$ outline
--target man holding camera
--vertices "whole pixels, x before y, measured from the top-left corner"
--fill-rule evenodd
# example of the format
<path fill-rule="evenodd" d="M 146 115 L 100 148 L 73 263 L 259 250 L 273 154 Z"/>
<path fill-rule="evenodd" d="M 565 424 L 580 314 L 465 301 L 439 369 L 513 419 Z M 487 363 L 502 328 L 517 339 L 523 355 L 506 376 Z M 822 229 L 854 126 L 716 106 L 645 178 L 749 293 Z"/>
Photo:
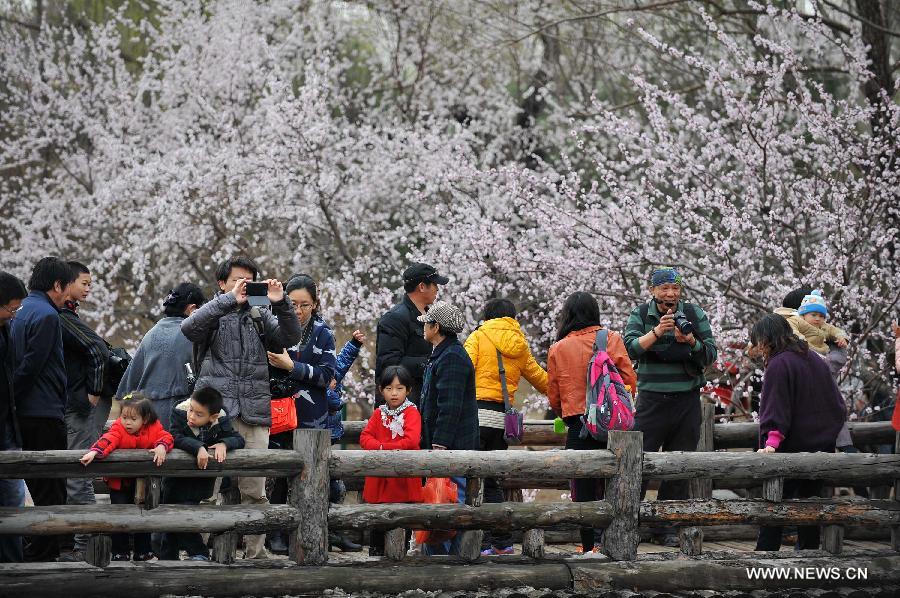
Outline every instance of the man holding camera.
<path fill-rule="evenodd" d="M 660 268 L 653 271 L 650 281 L 651 301 L 632 310 L 625 329 L 624 340 L 629 355 L 636 363 L 638 391 L 634 429 L 643 432 L 643 452 L 670 451 L 695 451 L 699 440 L 701 421 L 700 389 L 705 384 L 704 369 L 716 360 L 717 352 L 707 315 L 697 306 L 682 300 L 682 278 L 674 268 Z M 664 482 L 660 486 L 658 500 L 689 499 L 689 481 Z M 677 537 L 666 533 L 659 541 L 668 545 L 677 544 Z"/>
<path fill-rule="evenodd" d="M 266 350 L 253 318 L 260 319 L 267 345 L 289 347 L 300 341 L 302 330 L 291 301 L 284 291 L 282 283 L 275 279 L 254 283 L 259 272 L 256 264 L 248 258 L 239 257 L 225 261 L 217 268 L 216 275 L 220 293 L 213 299 L 194 311 L 181 325 L 183 334 L 194 343 L 197 372 L 196 390 L 211 386 L 223 395 L 226 412 L 248 449 L 268 449 L 271 420 L 271 402 L 269 366 Z M 242 504 L 267 504 L 264 478 L 238 478 Z M 265 558 L 264 535 L 245 536 L 245 559 Z M 271 304 L 271 309 L 258 309 L 263 304 Z"/>

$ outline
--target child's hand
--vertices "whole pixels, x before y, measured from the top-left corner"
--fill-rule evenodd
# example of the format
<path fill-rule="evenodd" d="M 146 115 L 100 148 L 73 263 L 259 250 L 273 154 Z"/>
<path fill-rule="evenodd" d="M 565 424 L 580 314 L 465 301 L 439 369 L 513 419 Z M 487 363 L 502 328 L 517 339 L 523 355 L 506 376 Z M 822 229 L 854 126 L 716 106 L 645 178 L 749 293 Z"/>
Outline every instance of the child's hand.
<path fill-rule="evenodd" d="M 214 449 L 214 455 L 217 462 L 221 463 L 225 460 L 227 449 L 226 445 L 223 443 L 218 443 L 209 447 Z"/>
<path fill-rule="evenodd" d="M 835 343 L 837 347 L 842 349 L 847 348 L 848 344 L 848 340 L 843 337 L 839 337 L 841 338 L 836 339 Z"/>
<path fill-rule="evenodd" d="M 158 467 L 162 465 L 166 459 L 167 453 L 165 447 L 161 445 L 157 445 L 155 448 L 150 450 L 151 453 L 153 453 L 153 461 Z"/>
<path fill-rule="evenodd" d="M 204 470 L 206 469 L 208 464 L 209 454 L 205 447 L 201 447 L 198 452 L 197 457 L 197 464 L 199 469 Z"/>
<path fill-rule="evenodd" d="M 352 335 L 355 340 L 360 343 L 365 343 L 366 337 L 365 333 L 358 329 L 354 331 Z"/>
<path fill-rule="evenodd" d="M 92 462 L 96 458 L 97 454 L 95 451 L 89 451 L 80 458 L 80 461 L 83 466 L 86 466 Z"/>

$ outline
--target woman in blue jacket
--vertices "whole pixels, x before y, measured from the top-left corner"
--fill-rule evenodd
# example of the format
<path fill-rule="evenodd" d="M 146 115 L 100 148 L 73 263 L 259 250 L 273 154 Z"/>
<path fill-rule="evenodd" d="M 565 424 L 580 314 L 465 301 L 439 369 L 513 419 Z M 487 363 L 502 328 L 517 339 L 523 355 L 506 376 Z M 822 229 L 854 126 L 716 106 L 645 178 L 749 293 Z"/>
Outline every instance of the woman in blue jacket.
<path fill-rule="evenodd" d="M 297 389 L 294 393 L 299 429 L 326 429 L 328 421 L 328 402 L 326 391 L 334 377 L 336 365 L 335 344 L 333 332 L 319 314 L 318 288 L 314 280 L 306 274 L 299 274 L 291 277 L 285 286 L 285 291 L 293 303 L 302 329 L 300 343 L 279 353 L 268 352 L 269 363 L 273 367 L 286 371 Z M 287 496 L 287 478 L 275 478 L 270 498 L 270 504 L 285 504 Z M 293 430 L 270 436 L 270 448 L 292 449 Z M 283 534 L 272 534 L 268 538 L 272 552 L 286 553 L 287 547 Z"/>

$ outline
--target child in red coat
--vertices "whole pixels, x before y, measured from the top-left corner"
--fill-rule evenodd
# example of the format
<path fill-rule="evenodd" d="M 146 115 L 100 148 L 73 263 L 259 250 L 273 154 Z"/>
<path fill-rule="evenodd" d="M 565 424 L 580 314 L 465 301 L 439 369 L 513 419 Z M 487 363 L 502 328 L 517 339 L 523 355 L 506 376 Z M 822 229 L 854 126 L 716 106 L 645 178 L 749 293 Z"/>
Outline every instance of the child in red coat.
<path fill-rule="evenodd" d="M 101 460 L 117 449 L 148 449 L 153 455 L 153 461 L 158 467 L 165 461 L 167 453 L 172 450 L 174 443 L 173 437 L 162 426 L 152 406 L 152 402 L 136 393 L 124 397 L 119 418 L 113 424 L 108 432 L 102 436 L 80 460 L 85 467 L 96 458 Z M 110 490 L 110 499 L 112 504 L 134 504 L 135 494 L 135 480 L 131 478 L 107 478 L 106 482 Z M 134 561 L 146 561 L 154 559 L 149 533 L 132 534 L 134 545 Z M 130 561 L 129 534 L 112 534 L 112 560 L 121 561 Z"/>
<path fill-rule="evenodd" d="M 383 371 L 378 385 L 386 403 L 375 410 L 360 436 L 360 446 L 365 450 L 416 450 L 420 449 L 421 429 L 421 416 L 415 405 L 407 399 L 413 384 L 412 377 L 403 366 L 389 366 Z M 423 496 L 421 478 L 398 478 L 366 477 L 362 498 L 368 503 L 411 503 L 422 502 Z M 383 554 L 384 534 L 373 529 L 370 546 L 370 554 L 377 555 Z"/>

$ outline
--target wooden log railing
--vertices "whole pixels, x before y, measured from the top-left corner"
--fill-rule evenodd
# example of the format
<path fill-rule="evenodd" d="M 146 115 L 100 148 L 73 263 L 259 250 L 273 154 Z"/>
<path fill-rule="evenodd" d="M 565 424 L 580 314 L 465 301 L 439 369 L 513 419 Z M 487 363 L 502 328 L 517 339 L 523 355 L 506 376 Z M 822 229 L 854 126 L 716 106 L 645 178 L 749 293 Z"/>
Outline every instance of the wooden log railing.
<path fill-rule="evenodd" d="M 713 450 L 746 448 L 756 448 L 758 440 L 758 423 L 733 422 L 731 423 L 715 423 L 713 427 Z M 855 445 L 893 444 L 895 433 L 889 422 L 850 422 L 848 426 Z M 552 420 L 525 420 L 523 445 L 532 447 L 547 446 L 563 446 L 565 442 L 565 434 L 554 433 Z M 362 421 L 346 421 L 344 425 L 345 432 L 341 442 L 348 444 L 358 444 L 360 434 L 366 423 Z"/>
<path fill-rule="evenodd" d="M 285 476 L 290 478 L 290 504 L 265 506 L 241 505 L 210 507 L 163 505 L 151 510 L 129 505 L 97 505 L 0 509 L 0 534 L 31 534 L 202 531 L 220 534 L 257 533 L 274 529 L 290 529 L 291 560 L 302 565 L 326 564 L 328 529 L 527 529 L 530 556 L 541 557 L 540 530 L 569 526 L 609 527 L 603 550 L 614 560 L 635 560 L 641 524 L 683 527 L 792 524 L 833 526 L 825 548 L 839 554 L 843 525 L 859 525 L 900 529 L 900 503 L 891 500 L 829 499 L 781 500 L 778 481 L 785 478 L 827 480 L 842 484 L 891 483 L 900 478 L 900 455 L 856 454 L 777 454 L 702 452 L 643 453 L 641 432 L 610 432 L 607 451 L 376 451 L 332 450 L 328 430 L 297 430 L 294 435 L 294 451 L 234 450 L 223 463 L 210 463 L 208 470 L 198 470 L 192 456 L 175 450 L 161 467 L 154 467 L 146 451 L 120 451 L 86 468 L 78 464 L 79 451 L 0 452 L 0 478 L 111 476 Z M 328 506 L 328 479 L 365 476 L 383 477 L 467 476 L 470 493 L 466 505 L 401 504 Z M 597 478 L 606 480 L 605 499 L 597 502 L 514 503 L 482 504 L 476 492 L 482 478 Z M 647 480 L 726 480 L 746 477 L 766 482 L 768 500 L 723 500 L 641 501 L 641 484 Z M 469 553 L 463 558 L 478 559 L 478 545 L 468 537 Z M 692 543 L 692 556 L 701 553 L 702 532 Z M 393 559 L 403 559 L 404 551 L 391 547 Z M 400 541 L 403 534 L 390 533 Z"/>

